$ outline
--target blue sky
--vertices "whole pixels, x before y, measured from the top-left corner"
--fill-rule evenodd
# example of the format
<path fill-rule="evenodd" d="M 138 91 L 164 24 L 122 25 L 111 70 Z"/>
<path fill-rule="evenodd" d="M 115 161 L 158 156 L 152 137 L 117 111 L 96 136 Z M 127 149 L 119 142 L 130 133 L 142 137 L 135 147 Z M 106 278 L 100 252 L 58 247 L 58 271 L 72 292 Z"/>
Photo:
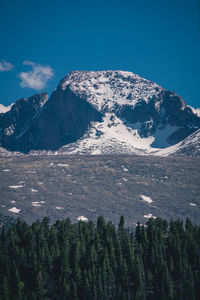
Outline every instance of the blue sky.
<path fill-rule="evenodd" d="M 181 95 L 188 104 L 196 107 L 200 107 L 200 97 L 199 93 L 200 81 L 200 11 L 199 0 L 109 0 L 105 1 L 75 0 L 71 1 L 53 0 L 0 0 L 0 103 L 7 105 L 22 97 L 27 97 L 39 92 L 46 91 L 50 94 L 56 87 L 59 81 L 71 70 L 128 70 L 155 82 L 166 88 L 174 91 Z"/>

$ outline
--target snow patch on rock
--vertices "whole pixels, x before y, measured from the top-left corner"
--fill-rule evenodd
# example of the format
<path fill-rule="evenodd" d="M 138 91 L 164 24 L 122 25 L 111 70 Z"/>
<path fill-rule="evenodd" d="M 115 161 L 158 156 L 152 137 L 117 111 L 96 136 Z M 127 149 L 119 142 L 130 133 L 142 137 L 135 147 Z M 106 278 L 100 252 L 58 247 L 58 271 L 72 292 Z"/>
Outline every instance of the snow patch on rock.
<path fill-rule="evenodd" d="M 22 210 L 15 207 L 13 207 L 8 210 L 9 211 L 14 213 L 18 213 Z"/>
<path fill-rule="evenodd" d="M 88 220 L 89 219 L 83 216 L 79 216 L 77 219 L 77 220 L 87 222 Z"/>
<path fill-rule="evenodd" d="M 36 202 L 32 202 L 32 206 L 36 207 L 40 207 L 41 205 L 42 204 L 43 204 L 41 200 L 41 202 L 37 201 Z"/>
<path fill-rule="evenodd" d="M 129 171 L 126 167 L 122 166 L 122 171 L 124 172 L 128 172 Z"/>
<path fill-rule="evenodd" d="M 58 206 L 56 206 L 56 209 L 59 210 L 63 210 L 65 208 Z"/>
<path fill-rule="evenodd" d="M 39 191 L 33 188 L 31 188 L 31 192 L 37 192 Z"/>
<path fill-rule="evenodd" d="M 190 206 L 196 206 L 196 204 L 194 203 L 190 203 Z"/>
<path fill-rule="evenodd" d="M 22 185 L 12 185 L 14 186 L 9 186 L 10 188 L 15 189 L 22 188 L 24 186 Z"/>
<path fill-rule="evenodd" d="M 194 114 L 195 114 L 200 117 L 200 108 L 194 108 L 189 105 L 186 105 L 189 107 L 189 109 L 190 107 Z"/>
<path fill-rule="evenodd" d="M 0 104 L 0 113 L 5 113 L 9 111 L 10 111 L 10 110 L 14 103 L 12 103 L 12 104 L 8 106 L 4 106 L 3 104 Z"/>
<path fill-rule="evenodd" d="M 146 202 L 150 204 L 154 202 L 153 201 L 150 197 L 144 195 L 140 195 L 141 199 Z"/>
<path fill-rule="evenodd" d="M 157 149 L 153 149 L 149 146 L 154 142 L 154 137 L 141 138 L 138 132 L 138 129 L 134 129 L 125 125 L 124 122 L 113 113 L 106 113 L 102 121 L 103 122 L 93 122 L 90 128 L 81 139 L 74 143 L 61 147 L 63 153 L 78 154 L 83 154 L 88 153 L 94 155 L 104 154 L 127 153 L 144 154 L 156 151 Z"/>
<path fill-rule="evenodd" d="M 149 214 L 144 215 L 144 218 L 151 218 L 155 219 L 157 217 L 153 216 L 150 212 Z"/>
<path fill-rule="evenodd" d="M 196 149 L 196 152 L 200 152 L 200 129 L 197 130 L 182 141 L 174 145 L 161 150 L 156 151 L 154 154 L 154 155 L 165 156 L 170 156 L 168 155 L 183 153 L 192 147 L 192 148 Z"/>

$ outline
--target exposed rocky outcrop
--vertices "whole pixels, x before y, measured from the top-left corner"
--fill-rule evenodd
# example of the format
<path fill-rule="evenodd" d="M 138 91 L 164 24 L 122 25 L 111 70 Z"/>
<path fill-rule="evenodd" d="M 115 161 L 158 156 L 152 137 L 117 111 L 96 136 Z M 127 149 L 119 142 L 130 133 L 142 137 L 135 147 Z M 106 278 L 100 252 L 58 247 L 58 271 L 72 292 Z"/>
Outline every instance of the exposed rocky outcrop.
<path fill-rule="evenodd" d="M 48 96 L 46 92 L 41 94 L 37 94 L 27 99 L 23 98 L 16 101 L 16 103 L 12 105 L 11 109 L 5 113 L 0 113 L 0 142 L 1 146 L 9 150 L 16 150 L 23 151 L 29 147 L 26 140 L 21 143 L 20 138 L 24 136 L 27 131 L 29 131 L 30 126 L 34 118 L 36 118 L 40 113 L 44 104 L 48 101 Z"/>

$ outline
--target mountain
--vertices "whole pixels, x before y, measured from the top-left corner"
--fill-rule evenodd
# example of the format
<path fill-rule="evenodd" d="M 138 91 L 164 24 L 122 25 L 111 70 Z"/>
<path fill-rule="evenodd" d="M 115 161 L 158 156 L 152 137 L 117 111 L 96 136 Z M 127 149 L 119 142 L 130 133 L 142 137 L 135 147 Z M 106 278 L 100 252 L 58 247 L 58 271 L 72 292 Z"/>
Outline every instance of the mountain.
<path fill-rule="evenodd" d="M 13 104 L 9 105 L 10 106 L 5 106 L 2 104 L 0 104 L 0 113 L 6 113 L 8 110 L 9 112 Z"/>
<path fill-rule="evenodd" d="M 184 155 L 185 156 L 190 156 L 195 157 L 200 156 L 200 129 L 193 133 L 185 139 L 177 144 L 173 146 L 167 148 L 160 151 L 159 154 L 163 156 L 167 156 L 171 155 L 180 156 Z"/>
<path fill-rule="evenodd" d="M 27 99 L 25 98 L 20 99 L 13 104 L 9 111 L 4 113 L 0 113 L 0 139 L 2 147 L 3 147 L 9 150 L 17 150 L 21 151 L 26 152 L 26 149 L 29 149 L 29 142 L 31 139 L 30 132 L 28 141 L 26 137 L 26 132 L 29 132 L 30 127 L 34 119 L 38 117 L 44 104 L 48 101 L 48 95 L 45 93 L 42 94 L 37 94 Z"/>
<path fill-rule="evenodd" d="M 162 150 L 179 143 L 188 138 L 200 128 L 200 118 L 191 107 L 187 106 L 183 99 L 175 93 L 164 89 L 159 85 L 130 72 L 120 71 L 73 71 L 61 80 L 57 88 L 48 101 L 47 94 L 39 94 L 27 99 L 20 99 L 12 106 L 10 111 L 0 114 L 0 122 L 1 134 L 0 138 L 1 146 L 7 150 L 27 153 L 31 151 L 48 150 L 64 153 L 114 154 L 129 153 L 162 155 Z"/>

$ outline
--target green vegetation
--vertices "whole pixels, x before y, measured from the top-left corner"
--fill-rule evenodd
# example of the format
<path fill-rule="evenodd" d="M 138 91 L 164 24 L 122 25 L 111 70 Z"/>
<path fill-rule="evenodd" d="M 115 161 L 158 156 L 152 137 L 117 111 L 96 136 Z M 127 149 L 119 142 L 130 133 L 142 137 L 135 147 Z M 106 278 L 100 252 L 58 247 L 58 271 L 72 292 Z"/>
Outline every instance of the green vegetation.
<path fill-rule="evenodd" d="M 200 291 L 200 227 L 192 224 L 188 218 L 184 227 L 181 220 L 168 222 L 159 218 L 149 220 L 145 226 L 138 224 L 134 233 L 124 227 L 124 220 L 122 216 L 117 229 L 111 222 L 106 223 L 101 215 L 96 225 L 92 222 L 81 222 L 74 224 L 68 219 L 63 221 L 56 221 L 53 225 L 49 225 L 49 219 L 45 218 L 30 225 L 19 219 L 6 230 L 2 227 L 0 238 L 0 300 L 28 299 L 33 300 L 58 299 L 99 299 L 142 300 L 155 299 L 159 300 L 164 299 L 192 300 L 199 299 Z"/>

